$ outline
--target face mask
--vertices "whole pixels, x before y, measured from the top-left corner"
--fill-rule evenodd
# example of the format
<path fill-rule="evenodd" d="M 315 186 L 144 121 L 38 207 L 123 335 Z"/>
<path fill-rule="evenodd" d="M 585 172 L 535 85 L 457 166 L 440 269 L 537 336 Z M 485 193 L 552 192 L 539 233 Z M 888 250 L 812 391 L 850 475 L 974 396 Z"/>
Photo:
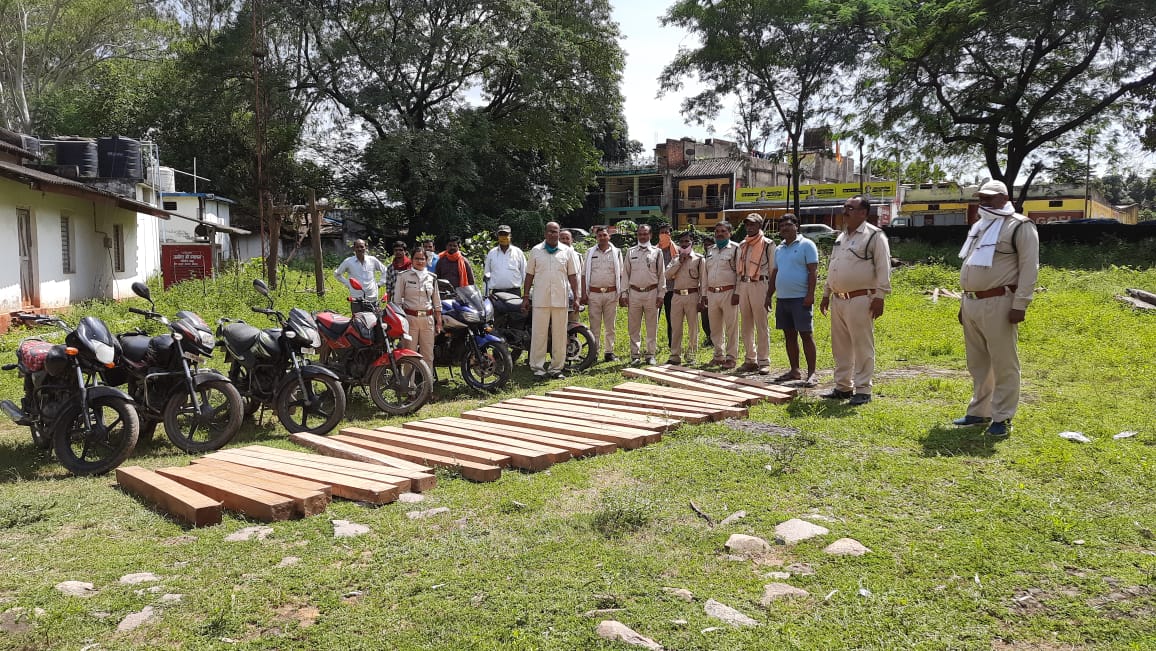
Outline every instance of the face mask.
<path fill-rule="evenodd" d="M 671 239 L 669 234 L 663 233 L 659 233 L 659 246 L 662 248 L 668 248 L 671 243 Z"/>
<path fill-rule="evenodd" d="M 692 251 L 694 245 L 690 245 L 685 247 L 679 247 L 679 253 L 682 255 L 689 255 Z"/>
<path fill-rule="evenodd" d="M 725 248 L 731 240 L 729 237 L 721 239 L 717 238 L 715 240 L 716 246 L 720 249 Z"/>

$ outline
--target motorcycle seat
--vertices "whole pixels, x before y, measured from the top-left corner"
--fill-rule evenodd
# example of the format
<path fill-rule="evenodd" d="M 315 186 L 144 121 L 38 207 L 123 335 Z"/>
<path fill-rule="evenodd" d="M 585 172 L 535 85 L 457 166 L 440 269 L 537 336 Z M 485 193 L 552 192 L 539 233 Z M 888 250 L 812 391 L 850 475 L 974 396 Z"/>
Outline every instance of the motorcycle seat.
<path fill-rule="evenodd" d="M 50 350 L 53 348 L 54 344 L 41 340 L 35 339 L 28 339 L 21 342 L 17 351 L 17 359 L 20 367 L 23 371 L 28 373 L 40 371 L 44 369 L 44 364 Z"/>
<path fill-rule="evenodd" d="M 124 335 L 120 339 L 124 358 L 130 362 L 140 362 L 144 361 L 148 353 L 151 339 L 148 335 Z"/>
<path fill-rule="evenodd" d="M 331 340 L 341 337 L 346 331 L 353 319 L 328 311 L 316 313 L 315 320 L 324 338 Z"/>
<path fill-rule="evenodd" d="M 516 295 L 503 292 L 498 292 L 493 295 L 496 300 L 492 301 L 495 312 L 502 313 L 506 313 L 517 312 L 521 310 L 523 305 L 523 299 Z"/>
<path fill-rule="evenodd" d="M 276 336 L 280 334 L 280 329 L 270 329 L 271 331 L 264 331 L 246 323 L 231 323 L 221 328 L 221 335 L 229 351 L 244 364 L 250 364 L 257 356 L 270 357 L 276 352 Z"/>

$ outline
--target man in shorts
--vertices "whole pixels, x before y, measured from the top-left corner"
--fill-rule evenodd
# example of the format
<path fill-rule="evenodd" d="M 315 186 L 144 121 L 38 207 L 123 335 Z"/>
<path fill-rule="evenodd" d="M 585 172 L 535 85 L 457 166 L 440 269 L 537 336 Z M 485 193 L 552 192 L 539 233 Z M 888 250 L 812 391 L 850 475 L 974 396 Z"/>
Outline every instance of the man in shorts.
<path fill-rule="evenodd" d="M 808 387 L 816 386 L 816 347 L 813 336 L 813 308 L 817 282 L 818 250 L 814 242 L 799 235 L 797 219 L 793 214 L 788 213 L 779 220 L 779 232 L 783 239 L 776 249 L 771 272 L 767 302 L 768 310 L 774 293 L 778 293 L 775 314 L 776 328 L 783 331 L 790 370 L 776 378 L 776 382 L 801 381 Z M 799 338 L 802 340 L 808 371 L 804 374 L 800 370 Z"/>

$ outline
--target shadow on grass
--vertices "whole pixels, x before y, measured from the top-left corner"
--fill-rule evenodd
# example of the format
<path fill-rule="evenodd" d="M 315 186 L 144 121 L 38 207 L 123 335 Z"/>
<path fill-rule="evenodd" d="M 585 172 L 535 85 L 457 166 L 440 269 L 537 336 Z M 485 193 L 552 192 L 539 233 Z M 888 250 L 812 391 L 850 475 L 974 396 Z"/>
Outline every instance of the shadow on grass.
<path fill-rule="evenodd" d="M 0 443 L 0 483 L 11 483 L 19 481 L 45 478 L 42 473 L 45 469 L 54 470 L 64 473 L 63 469 L 56 461 L 51 450 L 39 450 L 32 444 L 30 434 L 24 441 L 6 440 Z"/>
<path fill-rule="evenodd" d="M 858 413 L 857 408 L 849 405 L 847 401 L 832 400 L 817 398 L 813 400 L 804 400 L 796 399 L 787 404 L 786 408 L 787 414 L 793 417 L 802 417 L 817 416 L 837 418 L 843 418 L 853 416 Z"/>
<path fill-rule="evenodd" d="M 996 440 L 987 435 L 982 427 L 974 427 L 968 428 L 936 426 L 928 430 L 927 434 L 920 441 L 924 449 L 924 456 L 930 457 L 943 456 L 964 456 L 991 457 L 996 451 L 995 446 Z"/>

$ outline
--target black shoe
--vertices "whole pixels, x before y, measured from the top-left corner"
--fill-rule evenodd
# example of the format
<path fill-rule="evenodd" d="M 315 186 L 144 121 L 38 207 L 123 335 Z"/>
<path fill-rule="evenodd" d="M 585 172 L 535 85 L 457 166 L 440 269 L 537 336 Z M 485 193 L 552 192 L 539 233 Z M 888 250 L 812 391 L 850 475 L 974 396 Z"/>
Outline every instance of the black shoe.
<path fill-rule="evenodd" d="M 618 358 L 612 353 L 606 353 L 603 358 L 604 362 L 612 362 L 617 361 Z"/>
<path fill-rule="evenodd" d="M 820 394 L 820 397 L 824 399 L 837 400 L 843 400 L 851 398 L 854 395 L 852 391 L 848 391 L 835 389 L 831 391 L 832 392 Z"/>
<path fill-rule="evenodd" d="M 986 430 L 987 435 L 994 439 L 1005 439 L 1009 437 L 1012 427 L 1010 418 L 1009 420 L 999 421 L 993 421 Z"/>
<path fill-rule="evenodd" d="M 642 360 L 639 358 L 632 358 L 629 363 L 629 366 L 633 367 L 637 367 L 642 365 Z"/>
<path fill-rule="evenodd" d="M 533 374 L 534 379 L 538 381 L 544 381 L 547 377 L 547 373 L 544 371 L 535 371 Z"/>
<path fill-rule="evenodd" d="M 964 417 L 958 418 L 952 421 L 953 425 L 962 427 L 966 427 L 983 424 L 985 424 L 990 420 L 987 418 L 971 415 L 965 415 Z"/>
<path fill-rule="evenodd" d="M 550 371 L 548 375 L 552 379 L 566 379 L 564 372 L 559 370 L 560 371 Z"/>
<path fill-rule="evenodd" d="M 871 394 L 855 393 L 850 399 L 848 404 L 852 406 L 858 406 L 866 404 L 871 402 L 872 398 Z"/>

